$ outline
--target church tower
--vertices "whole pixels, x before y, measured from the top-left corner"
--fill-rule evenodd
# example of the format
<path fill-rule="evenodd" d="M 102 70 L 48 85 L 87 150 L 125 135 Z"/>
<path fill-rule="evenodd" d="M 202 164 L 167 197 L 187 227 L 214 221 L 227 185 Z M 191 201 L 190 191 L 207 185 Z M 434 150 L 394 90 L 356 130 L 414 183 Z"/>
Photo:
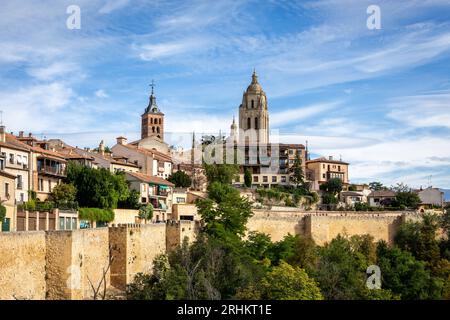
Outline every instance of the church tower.
<path fill-rule="evenodd" d="M 255 70 L 252 75 L 252 81 L 243 95 L 242 103 L 239 108 L 239 125 L 240 133 L 244 133 L 248 130 L 254 130 L 257 134 L 257 141 L 250 141 L 254 143 L 258 142 L 264 144 L 269 143 L 269 118 L 266 95 L 258 81 L 258 77 Z M 241 136 L 241 143 L 244 142 Z"/>
<path fill-rule="evenodd" d="M 160 110 L 156 103 L 156 98 L 154 94 L 154 84 L 152 80 L 151 89 L 151 94 L 149 99 L 149 103 L 144 113 L 141 117 L 142 118 L 141 133 L 141 139 L 149 137 L 156 137 L 164 141 L 164 114 Z"/>

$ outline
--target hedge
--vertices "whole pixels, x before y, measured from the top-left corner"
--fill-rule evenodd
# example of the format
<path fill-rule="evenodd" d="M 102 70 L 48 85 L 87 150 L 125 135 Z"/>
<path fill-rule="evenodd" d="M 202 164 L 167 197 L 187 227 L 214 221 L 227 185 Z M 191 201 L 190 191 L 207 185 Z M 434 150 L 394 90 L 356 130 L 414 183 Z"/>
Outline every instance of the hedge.
<path fill-rule="evenodd" d="M 110 222 L 114 220 L 114 211 L 111 209 L 89 208 L 79 208 L 79 218 L 82 220 L 93 221 Z"/>

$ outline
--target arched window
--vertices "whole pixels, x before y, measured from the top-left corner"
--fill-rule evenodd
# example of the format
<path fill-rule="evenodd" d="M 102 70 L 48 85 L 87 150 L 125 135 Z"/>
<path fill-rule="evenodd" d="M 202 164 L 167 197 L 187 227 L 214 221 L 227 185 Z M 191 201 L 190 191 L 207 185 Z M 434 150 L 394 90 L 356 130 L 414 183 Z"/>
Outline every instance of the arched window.
<path fill-rule="evenodd" d="M 162 124 L 162 119 L 160 118 L 159 120 L 159 124 Z"/>
<path fill-rule="evenodd" d="M 155 133 L 155 127 L 153 125 L 152 130 L 152 132 Z"/>
<path fill-rule="evenodd" d="M 251 118 L 248 118 L 247 121 L 247 129 L 250 129 L 251 127 Z"/>
<path fill-rule="evenodd" d="M 153 124 L 153 118 L 150 118 L 150 124 Z"/>
<path fill-rule="evenodd" d="M 258 130 L 259 128 L 258 121 L 258 117 L 255 117 L 255 129 Z"/>
<path fill-rule="evenodd" d="M 251 100 L 251 108 L 254 108 L 254 100 Z"/>
<path fill-rule="evenodd" d="M 156 128 L 158 135 L 160 132 L 160 128 L 158 127 Z"/>

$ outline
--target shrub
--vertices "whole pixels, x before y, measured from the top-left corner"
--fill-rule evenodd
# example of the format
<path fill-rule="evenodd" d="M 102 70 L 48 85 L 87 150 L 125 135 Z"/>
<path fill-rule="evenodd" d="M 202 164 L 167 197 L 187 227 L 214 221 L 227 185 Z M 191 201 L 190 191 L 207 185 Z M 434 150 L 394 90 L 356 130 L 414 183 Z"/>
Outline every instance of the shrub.
<path fill-rule="evenodd" d="M 0 205 L 0 223 L 3 222 L 4 218 L 5 220 L 6 214 L 6 207 L 1 204 Z"/>
<path fill-rule="evenodd" d="M 89 208 L 79 208 L 79 218 L 83 220 L 93 221 L 110 222 L 114 220 L 114 211 L 111 209 Z"/>

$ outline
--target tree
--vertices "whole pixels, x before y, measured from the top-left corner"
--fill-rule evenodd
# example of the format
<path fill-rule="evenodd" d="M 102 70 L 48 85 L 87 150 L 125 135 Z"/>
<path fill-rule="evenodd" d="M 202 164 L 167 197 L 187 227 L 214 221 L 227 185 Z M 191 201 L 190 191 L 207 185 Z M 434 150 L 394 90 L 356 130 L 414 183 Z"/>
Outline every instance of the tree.
<path fill-rule="evenodd" d="M 146 223 L 148 221 L 146 220 L 150 220 L 154 217 L 153 216 L 154 209 L 152 204 L 148 204 L 146 205 L 142 205 L 139 210 L 139 214 L 138 215 L 140 219 L 144 219 Z"/>
<path fill-rule="evenodd" d="M 378 191 L 386 189 L 386 188 L 381 182 L 373 181 L 375 182 L 370 182 L 369 185 L 369 189 L 373 191 Z"/>
<path fill-rule="evenodd" d="M 425 263 L 415 259 L 412 254 L 397 247 L 388 248 L 386 242 L 380 242 L 377 248 L 377 264 L 382 271 L 382 287 L 400 295 L 402 299 L 410 300 L 425 299 L 440 299 L 443 283 L 437 279 L 432 277 L 429 272 L 425 267 Z"/>
<path fill-rule="evenodd" d="M 390 189 L 395 192 L 398 193 L 406 193 L 411 191 L 411 188 L 407 185 L 402 182 L 401 183 L 397 183 L 395 186 L 391 186 Z"/>
<path fill-rule="evenodd" d="M 50 196 L 52 200 L 53 201 L 54 201 L 56 205 L 67 203 L 75 201 L 77 191 L 76 187 L 73 184 L 61 183 L 56 186 L 53 189 Z"/>
<path fill-rule="evenodd" d="M 261 298 L 268 300 L 322 300 L 323 298 L 319 288 L 314 280 L 310 278 L 306 272 L 302 268 L 292 266 L 281 260 L 280 265 L 273 268 L 261 281 L 260 286 Z"/>
<path fill-rule="evenodd" d="M 192 182 L 192 181 L 188 174 L 187 174 L 183 171 L 178 170 L 178 171 L 173 174 L 169 176 L 168 181 L 173 182 L 171 183 L 175 184 L 175 187 L 183 188 L 187 188 L 191 186 Z"/>
<path fill-rule="evenodd" d="M 300 158 L 299 154 L 297 154 L 293 165 L 288 170 L 290 175 L 289 175 L 291 182 L 297 186 L 304 186 L 305 181 L 304 180 L 304 174 L 302 166 L 302 161 Z"/>
<path fill-rule="evenodd" d="M 320 189 L 323 191 L 324 191 L 333 195 L 335 195 L 342 191 L 343 185 L 342 180 L 339 178 L 332 178 L 327 181 L 327 182 L 320 185 Z"/>
<path fill-rule="evenodd" d="M 250 188 L 252 184 L 252 176 L 249 169 L 247 168 L 245 168 L 244 173 L 244 183 L 245 187 Z"/>
<path fill-rule="evenodd" d="M 129 197 L 129 190 L 125 178 L 124 173 L 120 172 L 115 174 L 104 168 L 97 169 L 84 166 L 69 161 L 67 168 L 67 182 L 73 184 L 76 188 L 76 200 L 81 207 L 106 208 L 117 208 L 118 201 L 123 201 Z"/>
<path fill-rule="evenodd" d="M 439 241 L 436 239 L 439 226 L 439 221 L 437 216 L 431 215 L 424 215 L 422 221 L 418 222 L 407 222 L 401 225 L 395 237 L 395 243 L 400 249 L 408 251 L 417 259 L 423 261 L 432 269 L 437 266 L 441 258 L 440 255 Z"/>
<path fill-rule="evenodd" d="M 239 171 L 239 166 L 232 164 L 204 164 L 205 172 L 208 182 L 208 183 L 217 182 L 215 181 L 225 184 L 231 184 L 233 179 Z"/>
<path fill-rule="evenodd" d="M 124 200 L 119 200 L 118 203 L 118 208 L 125 209 L 139 209 L 140 205 L 140 201 L 139 203 L 140 197 L 140 192 L 136 190 L 130 190 L 128 197 Z"/>
<path fill-rule="evenodd" d="M 395 200 L 393 204 L 393 205 L 398 207 L 415 208 L 421 203 L 421 200 L 418 194 L 414 192 L 410 191 L 398 191 L 396 194 Z"/>

